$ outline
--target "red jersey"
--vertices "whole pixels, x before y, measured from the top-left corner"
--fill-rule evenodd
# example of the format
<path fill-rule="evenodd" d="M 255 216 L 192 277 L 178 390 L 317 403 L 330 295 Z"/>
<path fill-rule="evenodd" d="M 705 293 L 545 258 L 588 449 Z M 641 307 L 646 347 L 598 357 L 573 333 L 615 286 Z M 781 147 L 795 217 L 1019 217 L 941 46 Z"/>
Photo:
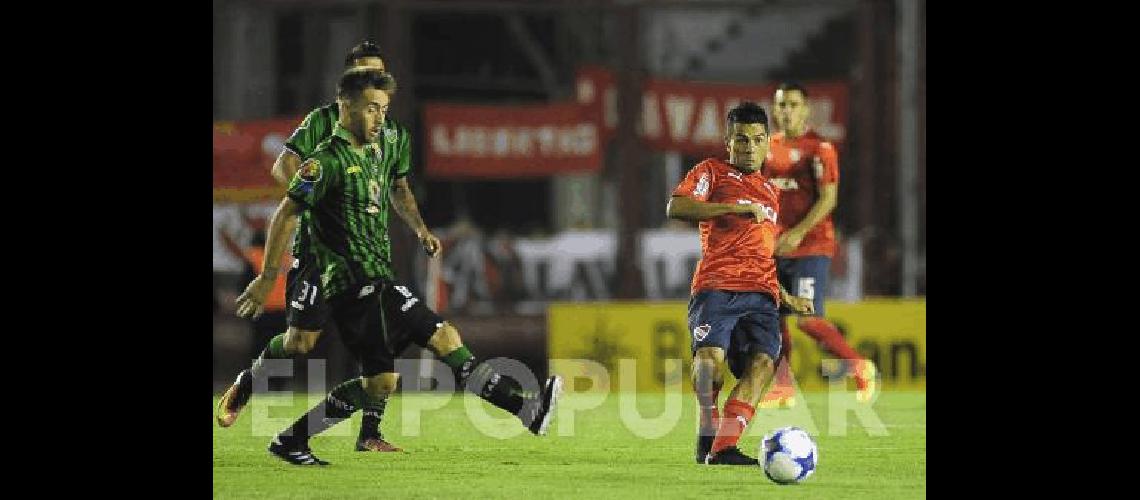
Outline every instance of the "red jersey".
<path fill-rule="evenodd" d="M 717 158 L 709 158 L 694 166 L 672 193 L 677 196 L 684 196 L 703 202 L 738 204 L 760 204 L 769 215 L 764 222 L 758 224 L 750 214 L 727 214 L 699 222 L 702 256 L 695 270 L 691 287 L 693 295 L 702 290 L 714 290 L 760 292 L 771 295 L 778 305 L 780 296 L 773 253 L 778 229 L 775 221 L 779 208 L 779 193 L 758 171 L 747 175 Z"/>
<path fill-rule="evenodd" d="M 788 140 L 782 131 L 772 135 L 769 149 L 762 170 L 772 184 L 780 189 L 780 213 L 779 222 L 781 232 L 796 226 L 806 215 L 818 199 L 819 187 L 825 184 L 838 183 L 839 177 L 837 152 L 833 145 L 811 130 L 797 138 Z M 837 246 L 832 218 L 830 213 L 806 233 L 799 247 L 786 257 L 818 256 L 834 257 Z"/>

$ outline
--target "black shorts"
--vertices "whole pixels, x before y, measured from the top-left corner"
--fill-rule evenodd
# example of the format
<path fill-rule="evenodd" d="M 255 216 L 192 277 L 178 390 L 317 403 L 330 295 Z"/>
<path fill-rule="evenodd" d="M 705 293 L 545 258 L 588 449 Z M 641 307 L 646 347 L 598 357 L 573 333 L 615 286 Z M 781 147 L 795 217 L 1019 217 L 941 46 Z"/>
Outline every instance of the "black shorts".
<path fill-rule="evenodd" d="M 427 306 L 423 299 L 402 284 L 386 280 L 377 280 L 354 286 L 329 300 L 330 312 L 345 345 L 361 364 L 363 376 L 368 377 L 381 373 L 395 372 L 394 360 L 413 343 L 425 348 L 436 330 L 443 324 L 444 320 Z"/>
<path fill-rule="evenodd" d="M 329 310 L 319 290 L 320 281 L 320 272 L 314 256 L 308 255 L 300 259 L 294 257 L 293 265 L 286 276 L 286 296 L 288 300 L 287 306 L 286 325 L 307 331 L 322 331 L 329 317 Z"/>

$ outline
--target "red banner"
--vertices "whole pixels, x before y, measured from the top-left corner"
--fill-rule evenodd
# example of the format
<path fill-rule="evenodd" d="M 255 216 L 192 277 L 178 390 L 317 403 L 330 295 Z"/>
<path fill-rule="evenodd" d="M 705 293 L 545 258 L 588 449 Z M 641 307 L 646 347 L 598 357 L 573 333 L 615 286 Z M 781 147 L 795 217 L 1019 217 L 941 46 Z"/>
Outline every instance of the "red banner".
<path fill-rule="evenodd" d="M 771 124 L 772 97 L 778 84 L 756 85 L 737 85 L 697 83 L 663 80 L 649 80 L 643 93 L 642 120 L 639 129 L 646 141 L 657 149 L 672 150 L 688 153 L 718 153 L 724 150 L 725 117 L 728 111 L 742 101 L 748 100 L 756 102 L 768 111 Z M 845 126 L 847 117 L 847 89 L 844 83 L 805 83 L 811 112 L 809 122 L 814 130 L 831 141 L 841 144 L 846 136 Z"/>
<path fill-rule="evenodd" d="M 270 170 L 284 143 L 302 118 L 295 117 L 278 119 L 235 122 L 215 122 L 213 134 L 213 184 L 216 201 L 246 201 L 281 195 L 283 191 L 270 174 Z"/>
<path fill-rule="evenodd" d="M 509 178 L 543 176 L 568 172 L 596 171 L 601 168 L 602 160 L 598 127 L 587 107 L 572 103 L 532 105 L 479 105 L 425 104 L 426 174 L 434 178 Z"/>
<path fill-rule="evenodd" d="M 575 84 L 577 102 L 581 105 L 587 107 L 590 115 L 601 128 L 601 132 L 603 140 L 611 139 L 617 126 L 617 113 L 616 88 L 613 74 L 603 66 L 585 65 L 578 67 Z"/>
<path fill-rule="evenodd" d="M 757 102 L 768 111 L 771 119 L 771 102 L 777 83 L 758 85 L 723 84 L 659 79 L 650 79 L 645 82 L 642 97 L 642 115 L 638 125 L 639 133 L 653 149 L 695 154 L 713 154 L 722 152 L 725 117 L 728 110 L 745 99 Z M 809 95 L 808 101 L 811 107 L 809 123 L 817 132 L 841 146 L 845 139 L 848 114 L 848 90 L 845 82 L 804 82 Z M 583 66 L 577 72 L 576 85 L 578 102 L 591 108 L 591 113 L 604 125 L 603 138 L 609 138 L 616 127 L 616 95 L 612 73 L 603 67 Z"/>

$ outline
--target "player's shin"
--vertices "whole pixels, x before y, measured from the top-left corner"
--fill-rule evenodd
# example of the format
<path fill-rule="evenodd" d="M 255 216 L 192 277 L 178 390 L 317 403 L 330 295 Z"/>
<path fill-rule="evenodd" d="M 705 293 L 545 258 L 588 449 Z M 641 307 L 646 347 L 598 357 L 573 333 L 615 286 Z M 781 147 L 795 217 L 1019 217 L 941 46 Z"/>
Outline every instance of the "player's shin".
<path fill-rule="evenodd" d="M 718 373 L 716 369 L 716 363 L 698 358 L 693 362 L 693 378 L 694 390 L 698 403 L 699 426 L 695 454 L 696 463 L 703 463 L 711 450 L 712 444 L 718 429 L 720 414 L 717 404 L 720 386 L 722 381 L 716 380 Z"/>
<path fill-rule="evenodd" d="M 281 436 L 283 442 L 300 443 L 306 442 L 309 438 L 322 432 L 350 417 L 354 412 L 368 404 L 369 396 L 363 388 L 362 378 L 355 378 L 339 385 L 330 392 L 325 399 L 312 408 L 308 412 L 293 423 Z"/>
<path fill-rule="evenodd" d="M 494 405 L 511 413 L 518 415 L 525 401 L 520 383 L 512 377 L 498 373 L 486 362 L 480 363 L 465 346 L 461 346 L 453 351 L 442 356 L 444 363 L 451 367 L 458 383 L 468 390 Z"/>
<path fill-rule="evenodd" d="M 693 367 L 693 382 L 699 410 L 699 436 L 714 436 L 717 430 L 720 413 L 717 404 L 719 389 L 715 376 L 715 364 L 696 362 Z"/>
<path fill-rule="evenodd" d="M 792 374 L 790 368 L 790 356 L 792 345 L 786 317 L 780 317 L 781 347 L 779 357 L 777 360 L 777 367 L 775 385 L 778 387 L 791 387 L 793 384 Z"/>
<path fill-rule="evenodd" d="M 358 439 L 363 440 L 373 438 L 381 438 L 379 426 L 386 408 L 387 402 L 387 398 L 374 401 L 369 401 L 362 410 L 362 417 L 361 426 Z"/>
<path fill-rule="evenodd" d="M 264 373 L 265 361 L 271 359 L 286 359 L 293 356 L 286 352 L 284 340 L 285 334 L 283 333 L 277 335 L 270 340 L 257 359 L 252 363 L 251 372 L 254 378 L 260 378 Z"/>
<path fill-rule="evenodd" d="M 849 345 L 843 337 L 841 332 L 831 322 L 819 317 L 805 317 L 800 319 L 798 326 L 806 333 L 822 345 L 828 350 L 844 359 L 853 361 L 862 359 L 862 356 Z"/>

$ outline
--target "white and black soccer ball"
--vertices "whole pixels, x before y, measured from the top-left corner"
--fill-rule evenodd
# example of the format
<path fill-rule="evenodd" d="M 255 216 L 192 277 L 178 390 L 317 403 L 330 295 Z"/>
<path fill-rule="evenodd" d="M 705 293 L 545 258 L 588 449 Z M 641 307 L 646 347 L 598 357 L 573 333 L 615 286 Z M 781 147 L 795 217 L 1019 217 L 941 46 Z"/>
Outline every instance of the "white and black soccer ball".
<path fill-rule="evenodd" d="M 761 443 L 759 452 L 764 471 L 768 478 L 779 484 L 792 484 L 801 482 L 814 473 L 817 466 L 819 455 L 816 443 L 806 431 L 797 427 L 785 427 L 773 431 L 764 437 Z"/>

